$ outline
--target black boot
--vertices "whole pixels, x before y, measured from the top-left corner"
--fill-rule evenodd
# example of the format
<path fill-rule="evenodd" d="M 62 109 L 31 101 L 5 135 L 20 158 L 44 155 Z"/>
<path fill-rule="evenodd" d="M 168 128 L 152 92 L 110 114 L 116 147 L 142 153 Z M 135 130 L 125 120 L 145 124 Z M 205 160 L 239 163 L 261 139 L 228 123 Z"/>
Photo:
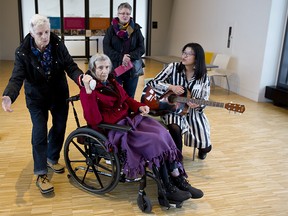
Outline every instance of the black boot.
<path fill-rule="evenodd" d="M 171 183 L 170 183 L 165 186 L 166 192 L 166 194 L 165 194 L 168 201 L 173 202 L 182 202 L 191 198 L 191 194 L 189 192 L 180 190 L 176 186 Z"/>
<path fill-rule="evenodd" d="M 190 193 L 192 197 L 190 198 L 194 199 L 197 199 L 203 197 L 203 192 L 199 189 L 192 187 L 186 179 L 185 177 L 180 175 L 181 176 L 175 177 L 172 178 L 174 185 L 175 185 L 181 190 L 190 192 Z"/>

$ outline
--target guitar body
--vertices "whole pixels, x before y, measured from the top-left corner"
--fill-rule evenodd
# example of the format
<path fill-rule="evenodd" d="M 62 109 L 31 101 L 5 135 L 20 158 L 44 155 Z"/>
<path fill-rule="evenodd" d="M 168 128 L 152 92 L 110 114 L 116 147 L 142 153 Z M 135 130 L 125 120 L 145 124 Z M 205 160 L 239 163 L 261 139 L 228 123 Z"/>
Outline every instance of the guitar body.
<path fill-rule="evenodd" d="M 184 103 L 175 102 L 174 99 L 178 96 L 171 91 L 169 91 L 163 95 L 159 98 L 158 97 L 155 92 L 152 88 L 148 86 L 142 91 L 146 94 L 142 94 L 141 101 L 143 103 L 150 107 L 151 111 L 150 114 L 152 115 L 159 116 L 174 112 L 182 115 L 187 113 L 188 106 Z"/>

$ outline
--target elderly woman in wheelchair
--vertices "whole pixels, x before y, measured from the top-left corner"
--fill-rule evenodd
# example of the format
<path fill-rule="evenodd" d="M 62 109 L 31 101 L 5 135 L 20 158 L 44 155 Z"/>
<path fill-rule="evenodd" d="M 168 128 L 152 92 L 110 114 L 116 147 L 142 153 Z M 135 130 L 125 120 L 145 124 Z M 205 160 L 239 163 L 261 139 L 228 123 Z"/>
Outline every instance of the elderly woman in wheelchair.
<path fill-rule="evenodd" d="M 89 128 L 79 128 L 77 137 L 73 133 L 68 137 L 64 147 L 65 162 L 68 163 L 67 169 L 73 173 L 79 182 L 84 183 L 84 188 L 93 193 L 93 187 L 83 180 L 89 172 L 94 172 L 96 177 L 101 184 L 100 174 L 108 170 L 113 178 L 108 186 L 101 186 L 94 192 L 103 193 L 110 191 L 116 186 L 121 176 L 125 176 L 125 179 L 140 179 L 147 175 L 146 166 L 153 171 L 154 176 L 158 177 L 158 199 L 160 204 L 168 207 L 167 202 L 176 204 L 176 207 L 181 207 L 183 202 L 191 197 L 195 199 L 203 197 L 203 192 L 199 189 L 192 187 L 186 179 L 187 176 L 181 162 L 182 156 L 169 133 L 159 122 L 144 115 L 149 113 L 149 107 L 139 102 L 128 96 L 122 87 L 115 79 L 113 73 L 111 73 L 112 65 L 109 57 L 103 54 L 97 54 L 92 56 L 89 62 L 89 69 L 82 79 L 84 86 L 80 91 L 80 98 L 85 119 Z M 72 146 L 76 146 L 77 151 L 80 151 L 86 158 L 86 164 L 97 164 L 97 166 L 92 165 L 85 169 L 83 177 L 78 178 L 75 170 L 81 169 L 80 166 L 72 168 L 71 163 L 79 161 L 73 159 Z M 143 200 L 143 196 L 138 198 L 138 204 L 142 211 L 148 211 L 152 208 L 145 206 L 150 203 L 144 195 L 144 206 L 140 207 L 139 199 Z M 146 183 L 145 181 L 139 191 L 145 195 L 144 188 Z M 79 147 L 78 143 L 85 143 L 86 146 L 84 150 Z M 101 159 L 106 160 L 106 163 L 100 164 Z M 88 136 L 83 131 L 88 129 Z M 121 170 L 119 175 L 116 170 L 120 168 Z M 121 162 L 117 162 L 119 157 Z M 98 171 L 103 168 L 103 172 Z M 153 174 L 148 174 L 151 178 Z"/>

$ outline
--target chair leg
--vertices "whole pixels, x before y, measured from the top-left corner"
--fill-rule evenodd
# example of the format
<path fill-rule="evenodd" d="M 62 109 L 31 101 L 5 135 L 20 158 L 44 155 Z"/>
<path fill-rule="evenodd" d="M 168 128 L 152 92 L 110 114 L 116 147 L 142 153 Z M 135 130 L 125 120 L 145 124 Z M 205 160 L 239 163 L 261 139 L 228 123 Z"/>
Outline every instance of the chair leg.
<path fill-rule="evenodd" d="M 194 161 L 195 160 L 196 148 L 194 145 L 193 149 L 193 153 L 192 160 Z"/>
<path fill-rule="evenodd" d="M 215 84 L 214 77 L 212 75 L 210 78 L 211 82 L 211 86 L 214 88 L 215 88 Z"/>

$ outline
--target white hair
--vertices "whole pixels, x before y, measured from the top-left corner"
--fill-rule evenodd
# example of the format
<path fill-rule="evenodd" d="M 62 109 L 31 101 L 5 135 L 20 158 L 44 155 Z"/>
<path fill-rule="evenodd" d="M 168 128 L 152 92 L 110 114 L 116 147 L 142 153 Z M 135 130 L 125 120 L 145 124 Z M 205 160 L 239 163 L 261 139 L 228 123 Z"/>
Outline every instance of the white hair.
<path fill-rule="evenodd" d="M 95 72 L 96 70 L 95 68 L 98 61 L 108 61 L 110 66 L 109 71 L 110 74 L 112 67 L 112 63 L 110 59 L 107 55 L 103 54 L 100 54 L 98 53 L 94 55 L 90 58 L 89 63 L 89 69 L 91 72 Z"/>
<path fill-rule="evenodd" d="M 45 25 L 43 24 L 48 24 L 50 29 L 50 23 L 49 19 L 45 16 L 38 14 L 36 14 L 32 16 L 29 23 L 29 29 L 30 33 L 34 33 L 34 28 L 40 26 Z"/>

